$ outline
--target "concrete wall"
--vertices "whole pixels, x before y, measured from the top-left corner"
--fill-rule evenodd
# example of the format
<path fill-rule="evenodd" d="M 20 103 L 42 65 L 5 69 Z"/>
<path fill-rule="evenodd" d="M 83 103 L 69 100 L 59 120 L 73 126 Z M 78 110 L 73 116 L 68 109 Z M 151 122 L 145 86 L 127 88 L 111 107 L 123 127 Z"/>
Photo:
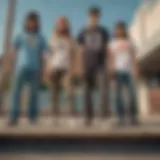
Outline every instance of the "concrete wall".
<path fill-rule="evenodd" d="M 137 48 L 137 61 L 144 59 L 148 54 L 154 54 L 154 51 L 153 51 L 157 46 L 158 45 L 160 46 L 160 36 L 160 10 L 160 0 L 153 1 L 151 0 L 149 1 L 144 1 L 141 5 L 137 10 L 134 17 L 129 30 L 132 39 L 135 43 Z M 143 79 L 140 83 L 138 88 L 139 90 L 138 92 L 140 111 L 141 116 L 146 116 L 150 114 L 149 111 L 149 110 L 151 106 L 149 106 L 150 104 L 148 100 L 148 97 L 150 90 L 146 84 L 145 79 Z M 151 3 L 152 1 L 152 5 Z"/>
<path fill-rule="evenodd" d="M 148 4 L 147 1 L 140 6 L 136 12 L 132 22 L 129 30 L 130 32 L 131 37 L 135 43 L 137 47 L 138 52 L 138 56 L 141 57 L 143 53 L 144 54 L 147 54 L 146 46 L 148 49 L 152 43 L 149 42 L 154 41 L 155 37 L 158 33 L 160 37 L 160 22 L 159 18 L 160 14 L 160 0 L 157 0 L 151 5 Z"/>

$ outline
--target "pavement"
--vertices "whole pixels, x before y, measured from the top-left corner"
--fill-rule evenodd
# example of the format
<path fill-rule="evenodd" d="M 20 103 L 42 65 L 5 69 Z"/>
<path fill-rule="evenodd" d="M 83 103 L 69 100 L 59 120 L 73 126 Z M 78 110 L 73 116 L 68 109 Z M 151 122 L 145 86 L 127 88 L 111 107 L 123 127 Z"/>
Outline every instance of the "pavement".
<path fill-rule="evenodd" d="M 84 119 L 85 118 L 79 117 L 80 118 L 64 117 L 60 117 L 59 119 L 55 119 L 50 116 L 44 116 L 39 118 L 35 124 L 31 124 L 29 121 L 26 117 L 20 118 L 20 120 L 17 126 L 12 127 L 8 125 L 9 119 L 8 117 L 1 117 L 0 120 L 0 136 L 31 136 L 35 137 L 54 136 L 62 137 L 66 136 L 73 137 L 78 137 L 76 136 L 85 137 L 116 137 L 121 136 L 126 137 L 124 136 L 133 137 L 137 136 L 139 137 L 152 136 L 156 136 L 160 137 L 160 118 L 150 118 L 142 119 L 139 126 L 129 126 L 129 125 L 122 127 L 117 127 L 116 123 L 117 123 L 116 119 L 114 118 L 103 120 L 99 118 L 94 118 L 93 123 L 90 127 L 85 126 Z"/>
<path fill-rule="evenodd" d="M 6 155 L 0 156 L 0 159 L 7 160 L 38 160 L 145 160 L 159 160 L 160 158 L 160 156 L 154 155 L 149 156 L 147 155 L 138 155 L 140 156 L 134 155 L 127 156 L 123 155 L 116 155 L 112 156 L 100 155 L 75 155 L 77 154 L 69 155 L 56 155 L 58 156 L 52 155 L 34 155 L 30 154 L 32 155 Z"/>

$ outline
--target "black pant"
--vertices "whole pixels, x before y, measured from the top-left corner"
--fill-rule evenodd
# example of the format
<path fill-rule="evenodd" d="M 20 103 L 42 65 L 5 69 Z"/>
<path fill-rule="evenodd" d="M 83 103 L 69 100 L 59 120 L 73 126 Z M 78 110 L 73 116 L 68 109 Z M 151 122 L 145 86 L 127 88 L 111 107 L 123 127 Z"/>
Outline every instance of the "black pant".
<path fill-rule="evenodd" d="M 100 103 L 101 113 L 102 117 L 107 117 L 109 109 L 108 104 L 108 95 L 109 91 L 107 78 L 106 74 L 105 69 L 101 68 L 100 69 L 94 70 L 91 72 L 87 72 L 89 73 L 85 74 L 84 80 L 84 84 L 85 88 L 84 91 L 85 115 L 87 119 L 91 120 L 93 118 L 94 112 L 93 114 L 94 109 L 92 99 L 92 92 L 96 84 L 98 86 L 100 93 Z"/>
<path fill-rule="evenodd" d="M 69 74 L 65 71 L 55 71 L 57 72 L 53 72 L 51 78 L 52 83 L 51 87 L 52 97 L 53 113 L 55 116 L 59 116 L 60 114 L 60 102 L 59 98 L 60 94 L 61 84 L 62 79 L 66 77 L 67 76 L 68 76 L 67 79 L 66 80 L 68 81 L 67 96 L 68 105 L 70 109 L 71 114 L 74 115 L 76 114 L 75 104 L 74 102 L 73 87 L 71 83 L 71 76 L 66 75 Z"/>

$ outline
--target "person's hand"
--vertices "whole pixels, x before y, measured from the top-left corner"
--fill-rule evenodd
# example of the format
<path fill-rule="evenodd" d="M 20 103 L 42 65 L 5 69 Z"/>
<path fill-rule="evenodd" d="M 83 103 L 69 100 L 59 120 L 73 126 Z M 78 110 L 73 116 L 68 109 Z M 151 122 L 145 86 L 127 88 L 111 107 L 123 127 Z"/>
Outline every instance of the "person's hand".
<path fill-rule="evenodd" d="M 138 82 L 139 80 L 139 73 L 137 69 L 135 67 L 132 71 L 132 75 L 135 81 Z"/>
<path fill-rule="evenodd" d="M 110 69 L 109 72 L 109 77 L 112 81 L 115 77 L 115 71 L 112 69 Z"/>
<path fill-rule="evenodd" d="M 84 72 L 83 67 L 77 65 L 73 70 L 73 75 L 76 77 L 83 78 L 84 74 Z"/>

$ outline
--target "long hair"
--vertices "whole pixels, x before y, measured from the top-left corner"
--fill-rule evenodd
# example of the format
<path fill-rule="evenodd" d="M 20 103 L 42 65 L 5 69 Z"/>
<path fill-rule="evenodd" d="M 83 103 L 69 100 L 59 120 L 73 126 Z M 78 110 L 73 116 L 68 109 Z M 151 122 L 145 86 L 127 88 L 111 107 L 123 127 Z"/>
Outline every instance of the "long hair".
<path fill-rule="evenodd" d="M 29 31 L 28 24 L 29 21 L 34 21 L 36 25 L 36 27 L 34 32 L 38 32 L 40 29 L 40 18 L 38 14 L 39 13 L 33 12 L 29 12 L 25 19 L 24 25 L 24 29 L 25 31 Z"/>
<path fill-rule="evenodd" d="M 57 37 L 63 36 L 67 37 L 71 37 L 70 26 L 69 21 L 67 17 L 63 16 L 64 17 L 60 17 L 56 20 L 56 24 L 54 30 L 53 35 Z M 65 26 L 64 30 L 62 31 L 60 31 L 58 27 L 59 23 L 63 23 Z"/>
<path fill-rule="evenodd" d="M 117 23 L 115 27 L 114 36 L 115 38 L 116 36 L 116 32 L 119 28 L 120 29 L 123 31 L 123 36 L 122 34 L 123 38 L 128 38 L 129 37 L 127 29 L 127 25 L 124 21 L 120 21 L 118 22 Z"/>

